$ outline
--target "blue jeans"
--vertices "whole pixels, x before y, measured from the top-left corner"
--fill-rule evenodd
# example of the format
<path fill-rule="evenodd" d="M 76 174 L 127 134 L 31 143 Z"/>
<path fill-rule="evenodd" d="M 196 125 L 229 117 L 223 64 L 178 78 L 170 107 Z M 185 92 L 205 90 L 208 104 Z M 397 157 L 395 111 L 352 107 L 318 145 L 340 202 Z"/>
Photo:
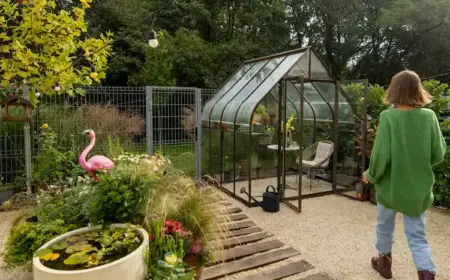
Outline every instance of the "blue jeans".
<path fill-rule="evenodd" d="M 413 217 L 404 215 L 404 222 L 405 232 L 415 265 L 418 271 L 429 271 L 435 273 L 436 269 L 431 257 L 431 250 L 428 244 L 425 234 L 425 228 L 426 216 L 424 212 L 420 217 Z M 381 256 L 392 252 L 394 238 L 395 220 L 397 212 L 391 209 L 386 208 L 380 204 L 377 204 L 377 240 L 376 247 Z"/>

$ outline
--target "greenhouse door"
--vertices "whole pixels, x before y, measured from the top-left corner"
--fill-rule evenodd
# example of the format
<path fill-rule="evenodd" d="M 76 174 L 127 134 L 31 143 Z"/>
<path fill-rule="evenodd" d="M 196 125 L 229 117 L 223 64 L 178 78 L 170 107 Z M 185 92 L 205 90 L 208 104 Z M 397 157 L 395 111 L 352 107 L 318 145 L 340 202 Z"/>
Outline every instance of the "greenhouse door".
<path fill-rule="evenodd" d="M 280 140 L 278 173 L 279 175 L 279 190 L 281 194 L 281 201 L 291 208 L 299 212 L 301 211 L 301 195 L 302 183 L 300 179 L 301 169 L 297 162 L 301 156 L 301 139 L 302 131 L 301 127 L 302 111 L 303 104 L 301 90 L 296 89 L 291 81 L 285 80 L 281 82 L 279 99 L 280 109 L 279 123 L 280 131 Z"/>

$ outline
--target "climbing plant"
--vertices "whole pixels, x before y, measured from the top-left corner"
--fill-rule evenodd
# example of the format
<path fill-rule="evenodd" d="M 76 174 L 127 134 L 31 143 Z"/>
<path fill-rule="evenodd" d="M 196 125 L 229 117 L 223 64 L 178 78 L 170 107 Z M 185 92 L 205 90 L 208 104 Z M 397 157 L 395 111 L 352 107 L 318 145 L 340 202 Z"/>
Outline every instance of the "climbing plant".
<path fill-rule="evenodd" d="M 4 88 L 12 88 L 12 91 L 19 91 L 25 83 L 30 86 L 30 101 L 37 103 L 37 93 L 50 95 L 64 93 L 71 95 L 84 93 L 81 89 L 74 86 L 89 85 L 105 78 L 106 64 L 111 51 L 112 36 L 110 32 L 101 35 L 97 38 L 87 36 L 87 25 L 85 21 L 85 14 L 93 0 L 80 0 L 81 5 L 73 7 L 72 10 L 57 10 L 55 0 L 8 0 L 0 2 L 0 86 Z"/>

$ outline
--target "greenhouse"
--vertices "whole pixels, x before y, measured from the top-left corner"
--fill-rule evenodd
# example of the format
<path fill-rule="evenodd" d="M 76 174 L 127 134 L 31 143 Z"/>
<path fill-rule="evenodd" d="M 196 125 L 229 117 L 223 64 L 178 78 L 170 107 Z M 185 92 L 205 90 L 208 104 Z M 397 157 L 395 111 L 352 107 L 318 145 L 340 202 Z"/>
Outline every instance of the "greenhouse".
<path fill-rule="evenodd" d="M 274 190 L 279 194 L 280 200 L 296 210 L 301 211 L 301 203 L 304 199 L 336 193 L 354 196 L 360 181 L 359 175 L 364 167 L 362 156 L 358 154 L 356 140 L 362 118 L 358 117 L 356 105 L 351 103 L 346 95 L 340 82 L 333 78 L 313 49 L 308 47 L 245 62 L 223 85 L 209 102 L 205 104 L 202 114 L 202 141 L 203 173 L 215 179 L 222 190 L 250 207 L 259 205 L 264 192 Z"/>

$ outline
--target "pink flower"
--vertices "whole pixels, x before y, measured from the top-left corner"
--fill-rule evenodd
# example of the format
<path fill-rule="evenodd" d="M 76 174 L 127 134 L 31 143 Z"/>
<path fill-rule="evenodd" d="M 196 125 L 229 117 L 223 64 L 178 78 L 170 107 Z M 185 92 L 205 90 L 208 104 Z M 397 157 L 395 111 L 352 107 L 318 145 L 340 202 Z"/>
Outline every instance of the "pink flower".
<path fill-rule="evenodd" d="M 201 252 L 203 248 L 203 242 L 199 239 L 195 239 L 191 246 L 190 253 L 195 254 L 197 254 Z"/>

